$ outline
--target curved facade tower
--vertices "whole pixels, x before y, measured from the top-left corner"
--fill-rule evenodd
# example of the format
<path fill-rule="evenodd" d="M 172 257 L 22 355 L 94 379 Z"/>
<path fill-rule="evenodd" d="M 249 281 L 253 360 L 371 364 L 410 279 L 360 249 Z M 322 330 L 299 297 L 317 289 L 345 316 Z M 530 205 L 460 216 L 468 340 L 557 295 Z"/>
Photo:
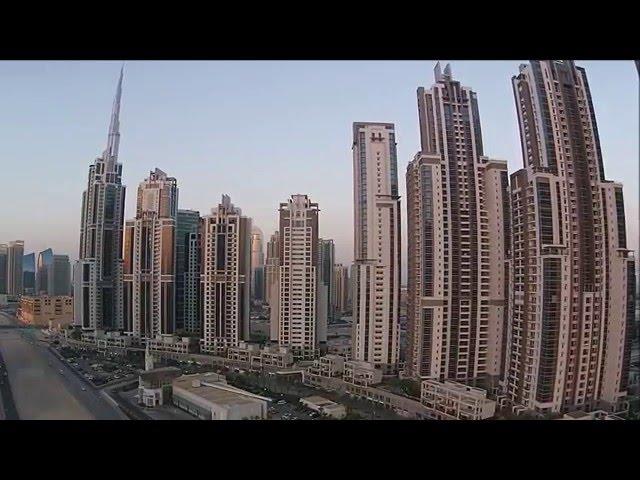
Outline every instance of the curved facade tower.
<path fill-rule="evenodd" d="M 406 369 L 413 377 L 468 382 L 482 381 L 485 386 L 497 385 L 502 373 L 505 337 L 506 291 L 508 270 L 509 220 L 507 163 L 484 156 L 477 98 L 476 93 L 453 78 L 448 64 L 443 73 L 438 63 L 435 70 L 435 84 L 429 89 L 419 88 L 417 93 L 421 138 L 421 150 L 407 167 L 408 257 L 408 282 L 407 303 L 408 341 Z"/>
<path fill-rule="evenodd" d="M 122 255 L 125 188 L 122 184 L 122 164 L 118 163 L 118 154 L 120 134 L 119 127 L 119 119 L 122 89 L 123 71 L 121 70 L 112 112 L 109 130 L 107 147 L 102 155 L 89 168 L 87 188 L 83 193 L 82 204 L 79 259 L 74 268 L 74 322 L 85 330 L 108 330 L 123 329 L 123 288 Z"/>
<path fill-rule="evenodd" d="M 624 204 L 621 184 L 606 180 L 595 115 L 585 71 L 570 61 L 534 61 L 520 67 L 520 73 L 512 78 L 520 129 L 524 168 L 511 175 L 511 192 L 513 235 L 513 262 L 510 304 L 509 342 L 510 346 L 505 383 L 506 396 L 513 407 L 547 413 L 579 409 L 605 408 L 613 410 L 624 408 L 629 372 L 632 327 L 635 305 L 635 264 L 633 252 L 627 249 Z"/>

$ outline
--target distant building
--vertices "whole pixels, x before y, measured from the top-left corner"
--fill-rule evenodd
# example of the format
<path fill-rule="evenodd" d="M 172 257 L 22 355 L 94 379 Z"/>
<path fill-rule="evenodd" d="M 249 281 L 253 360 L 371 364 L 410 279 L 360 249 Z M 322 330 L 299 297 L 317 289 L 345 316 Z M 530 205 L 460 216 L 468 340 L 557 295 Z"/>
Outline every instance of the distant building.
<path fill-rule="evenodd" d="M 23 269 L 24 247 L 24 241 L 20 240 L 9 242 L 7 250 L 7 294 L 17 296 L 23 294 Z"/>
<path fill-rule="evenodd" d="M 173 401 L 174 405 L 186 411 L 192 415 L 202 420 L 230 420 L 267 419 L 268 403 L 271 399 L 253 394 L 227 384 L 224 376 L 213 373 L 206 374 L 184 375 L 173 380 Z"/>
<path fill-rule="evenodd" d="M 18 312 L 18 319 L 22 322 L 29 325 L 40 326 L 64 327 L 73 324 L 73 299 L 69 296 L 50 296 L 46 295 L 36 296 L 32 296 L 22 295 Z"/>
<path fill-rule="evenodd" d="M 69 295 L 70 291 L 70 273 L 71 275 L 70 263 L 68 255 L 54 255 L 52 268 L 48 273 L 49 295 Z"/>
<path fill-rule="evenodd" d="M 159 334 L 169 335 L 175 331 L 176 243 L 176 226 L 178 195 L 177 180 L 156 167 L 138 187 L 136 215 L 135 219 L 126 221 L 125 229 L 124 262 L 124 280 L 125 330 L 140 338 L 153 338 Z"/>
<path fill-rule="evenodd" d="M 199 211 L 185 210 L 178 210 L 176 234 L 176 330 L 183 330 L 188 333 L 197 334 L 201 333 L 200 316 L 200 249 L 199 238 L 200 216 Z"/>
<path fill-rule="evenodd" d="M 7 294 L 7 281 L 8 273 L 7 269 L 8 263 L 8 248 L 7 244 L 0 244 L 0 294 Z"/>
<path fill-rule="evenodd" d="M 442 420 L 483 420 L 495 416 L 496 402 L 487 398 L 487 392 L 482 389 L 472 387 L 456 382 L 447 380 L 443 382 L 436 380 L 424 380 L 421 386 L 421 403 L 429 410 L 431 419 Z"/>
<path fill-rule="evenodd" d="M 341 315 L 348 311 L 349 307 L 349 301 L 351 285 L 349 275 L 349 268 L 344 266 L 341 264 L 335 264 L 333 270 L 333 282 L 332 287 L 334 292 L 332 296 L 333 304 L 333 310 L 336 314 Z"/>
<path fill-rule="evenodd" d="M 320 301 L 322 302 L 323 307 L 320 311 L 320 314 L 329 318 L 333 318 L 334 312 L 334 281 L 333 268 L 335 261 L 335 247 L 333 239 L 324 239 L 320 238 L 318 248 L 318 266 L 319 288 Z"/>
<path fill-rule="evenodd" d="M 23 289 L 25 294 L 33 295 L 36 291 L 35 290 L 35 279 L 36 275 L 35 256 L 34 252 L 29 254 L 25 254 L 23 258 Z M 64 292 L 65 296 L 69 294 L 68 288 L 66 293 Z"/>
<path fill-rule="evenodd" d="M 71 269 L 68 255 L 54 255 L 52 249 L 49 248 L 39 253 L 35 270 L 35 290 L 36 294 L 45 295 L 69 295 L 70 291 Z"/>
<path fill-rule="evenodd" d="M 354 215 L 354 268 L 352 273 L 354 333 L 352 337 L 352 355 L 354 359 L 369 362 L 389 373 L 396 373 L 399 362 L 399 298 L 401 267 L 401 216 L 398 183 L 395 126 L 390 123 L 355 122 L 353 126 Z"/>
<path fill-rule="evenodd" d="M 38 254 L 36 270 L 36 294 L 49 294 L 48 271 L 52 266 L 53 262 L 53 252 L 51 248 L 48 248 Z"/>
<path fill-rule="evenodd" d="M 211 215 L 203 217 L 201 230 L 202 260 L 202 272 L 201 281 L 203 294 L 202 298 L 203 326 L 201 351 L 220 355 L 227 347 L 237 346 L 241 340 L 249 340 L 251 260 L 251 219 L 242 215 L 241 210 L 233 205 L 229 196 L 223 195 L 220 205 L 211 211 Z"/>
<path fill-rule="evenodd" d="M 257 227 L 253 225 L 251 232 L 251 296 L 253 300 L 260 301 L 264 300 L 265 295 L 264 274 L 264 267 L 265 261 L 263 241 L 263 232 Z"/>
<path fill-rule="evenodd" d="M 265 270 L 265 299 L 269 306 L 270 318 L 269 316 L 270 332 L 270 341 L 278 342 L 279 289 L 280 256 L 279 249 L 280 238 L 278 230 L 271 237 L 267 245 L 267 252 Z"/>

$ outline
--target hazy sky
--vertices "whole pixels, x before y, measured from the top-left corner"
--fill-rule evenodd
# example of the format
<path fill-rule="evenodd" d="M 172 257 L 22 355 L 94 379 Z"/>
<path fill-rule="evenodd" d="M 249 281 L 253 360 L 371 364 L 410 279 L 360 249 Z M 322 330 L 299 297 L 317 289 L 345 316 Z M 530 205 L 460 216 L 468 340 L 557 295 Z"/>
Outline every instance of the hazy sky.
<path fill-rule="evenodd" d="M 180 208 L 195 209 L 206 215 L 225 192 L 265 233 L 265 242 L 276 227 L 278 205 L 294 193 L 306 193 L 320 205 L 320 236 L 336 240 L 336 261 L 348 263 L 352 258 L 353 241 L 351 125 L 354 121 L 395 122 L 403 216 L 403 241 L 406 237 L 404 169 L 419 147 L 416 88 L 433 84 L 433 61 L 261 61 L 247 62 L 137 61 L 126 63 L 122 102 L 120 160 L 123 165 L 123 182 L 127 186 L 126 217 L 131 219 L 135 210 L 135 190 L 151 169 L 158 167 L 178 179 Z M 0 242 L 25 239 L 25 253 L 49 248 L 77 259 L 81 198 L 90 164 L 105 148 L 110 111 L 120 67 L 118 62 L 75 61 L 71 62 L 0 62 Z M 624 182 L 629 247 L 638 250 L 638 75 L 633 61 L 583 61 L 590 84 L 598 123 L 607 178 Z M 478 93 L 485 155 L 508 161 L 510 173 L 523 166 L 510 79 L 522 61 L 508 61 L 451 61 L 454 77 Z"/>

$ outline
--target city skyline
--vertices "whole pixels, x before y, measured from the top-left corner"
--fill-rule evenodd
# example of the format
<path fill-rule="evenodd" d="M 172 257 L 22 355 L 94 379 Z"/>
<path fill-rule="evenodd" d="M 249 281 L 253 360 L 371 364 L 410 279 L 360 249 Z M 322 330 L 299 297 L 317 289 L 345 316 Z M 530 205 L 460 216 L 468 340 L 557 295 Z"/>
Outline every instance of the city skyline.
<path fill-rule="evenodd" d="M 323 209 L 320 236 L 335 239 L 337 264 L 352 262 L 352 211 L 340 207 L 352 198 L 349 125 L 360 118 L 396 123 L 398 147 L 398 171 L 402 174 L 419 145 L 415 97 L 415 87 L 428 82 L 435 61 L 409 62 L 126 62 L 122 120 L 123 139 L 119 161 L 125 165 L 122 183 L 132 189 L 151 168 L 160 167 L 172 172 L 181 186 L 180 208 L 208 211 L 222 193 L 230 193 L 264 233 L 276 230 L 278 202 L 292 192 L 307 192 Z M 10 81 L 19 82 L 5 109 L 0 118 L 9 138 L 0 148 L 0 155 L 14 159 L 17 180 L 0 193 L 4 223 L 1 242 L 24 239 L 26 252 L 41 251 L 48 247 L 77 259 L 80 210 L 77 199 L 86 183 L 86 165 L 98 155 L 97 145 L 104 144 L 105 115 L 120 65 L 112 62 L 2 62 L 0 70 Z M 607 175 L 625 185 L 625 207 L 630 249 L 638 250 L 637 119 L 637 100 L 637 73 L 632 62 L 576 62 L 588 71 Z M 471 85 L 478 94 L 485 149 L 492 157 L 508 161 L 509 174 L 522 166 L 516 112 L 512 102 L 511 79 L 522 61 L 453 61 L 452 67 L 463 86 Z M 35 181 L 28 172 L 38 167 L 57 180 L 23 198 L 18 210 L 10 199 Z M 206 94 L 197 106 L 183 88 L 161 90 L 176 73 L 201 72 L 203 77 L 185 77 L 173 87 L 186 86 Z M 262 73 L 249 99 L 239 94 L 254 72 Z M 135 202 L 131 197 L 125 203 L 125 218 L 134 218 Z M 259 113 L 253 118 L 244 118 L 244 131 L 237 131 L 247 106 Z M 46 221 L 57 210 L 60 228 L 52 231 Z M 38 90 L 37 102 L 25 98 L 21 88 Z M 362 91 L 354 89 L 358 80 L 368 75 L 372 78 Z M 244 161 L 242 182 L 230 167 Z M 311 107 L 309 121 L 298 122 L 298 114 Z M 27 102 L 23 111 L 10 108 L 19 98 Z M 46 194 L 60 199 L 64 209 L 42 197 Z M 406 277 L 406 248 L 402 248 L 403 282 Z M 402 207 L 402 236 L 406 239 L 406 213 Z M 26 136 L 52 140 L 48 142 L 24 142 Z M 71 87 L 61 84 L 66 75 L 75 79 Z M 36 153 L 43 143 L 51 145 L 46 154 Z M 28 111 L 38 119 L 27 122 L 23 112 Z M 313 88 L 318 94 L 309 96 L 305 86 Z M 159 68 L 159 81 L 149 76 Z M 242 133 L 251 141 L 237 142 Z M 330 72 L 338 73 L 338 79 L 330 80 Z M 407 195 L 400 181 L 400 197 Z M 331 182 L 318 182 L 318 178 L 331 178 Z M 267 112 L 273 120 L 264 125 Z M 367 93 L 377 95 L 375 103 Z M 167 115 L 157 115 L 160 108 Z"/>
<path fill-rule="evenodd" d="M 412 64 L 360 63 L 359 88 L 349 92 L 336 62 L 298 63 L 294 74 L 289 63 L 249 84 L 212 89 L 210 98 L 198 97 L 201 78 L 219 87 L 221 77 L 188 75 L 167 96 L 158 95 L 126 129 L 127 74 L 121 64 L 103 149 L 85 160 L 84 190 L 73 200 L 30 184 L 12 204 L 24 208 L 46 194 L 37 211 L 59 207 L 42 222 L 33 214 L 13 215 L 10 220 L 60 233 L 73 205 L 80 204 L 78 259 L 74 259 L 73 294 L 64 294 L 71 260 L 48 239 L 46 251 L 32 247 L 19 234 L 0 246 L 0 376 L 0 414 L 0 419 L 83 418 L 239 420 L 360 419 L 471 420 L 497 419 L 622 420 L 640 418 L 640 356 L 635 251 L 638 247 L 638 182 L 631 181 L 633 167 L 611 168 L 630 146 L 633 107 L 606 100 L 594 109 L 596 92 L 583 63 L 572 60 L 531 60 L 508 72 L 521 155 L 511 152 L 510 129 L 498 82 L 468 81 L 481 70 L 455 69 L 461 63 L 434 62 L 432 79 L 418 80 L 412 88 L 418 138 L 402 143 L 403 116 L 382 119 L 370 112 L 402 111 L 405 96 L 368 94 L 381 84 L 395 93 L 397 76 Z M 124 173 L 148 154 L 154 154 L 145 174 L 132 183 Z M 344 130 L 351 131 L 351 169 L 336 152 Z M 60 162 L 46 180 L 55 187 L 76 176 Z M 503 76 L 508 61 L 483 64 L 485 81 Z M 166 79 L 151 75 L 132 103 L 144 98 Z M 185 189 L 191 199 L 221 195 L 217 207 L 206 208 L 183 198 Z M 131 131 L 134 148 L 147 147 L 125 160 L 119 148 Z M 271 197 L 283 193 L 274 230 L 256 222 L 272 224 Z M 603 98 L 618 98 L 622 75 L 610 68 L 607 83 L 619 88 Z M 61 402 L 47 414 L 32 398 L 49 398 Z M 214 159 L 192 157 L 194 149 L 231 153 Z M 184 102 L 200 99 L 185 118 L 174 93 Z M 209 63 L 184 64 L 183 73 L 214 67 Z M 47 174 L 52 158 L 38 157 L 38 173 Z M 145 144 L 138 133 L 148 127 L 157 143 Z M 24 382 L 39 361 L 39 383 Z M 234 63 L 222 79 L 240 78 Z M 407 165 L 401 145 L 415 150 Z M 326 96 L 337 85 L 345 95 Z M 352 111 L 354 103 L 368 111 L 365 115 Z M 215 112 L 215 117 L 199 118 L 200 111 Z M 296 82 L 300 73 L 319 73 Z M 351 129 L 341 125 L 348 113 Z M 350 244 L 353 257 L 341 251 Z M 598 108 L 605 111 L 603 129 Z M 160 126 L 173 126 L 170 136 Z"/>

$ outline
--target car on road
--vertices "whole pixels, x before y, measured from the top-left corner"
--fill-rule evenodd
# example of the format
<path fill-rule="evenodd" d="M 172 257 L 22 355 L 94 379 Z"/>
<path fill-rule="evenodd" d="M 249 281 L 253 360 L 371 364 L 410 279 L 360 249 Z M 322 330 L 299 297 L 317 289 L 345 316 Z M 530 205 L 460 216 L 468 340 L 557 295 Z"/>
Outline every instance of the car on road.
<path fill-rule="evenodd" d="M 82 386 L 81 389 L 82 391 L 86 391 L 86 387 Z"/>

